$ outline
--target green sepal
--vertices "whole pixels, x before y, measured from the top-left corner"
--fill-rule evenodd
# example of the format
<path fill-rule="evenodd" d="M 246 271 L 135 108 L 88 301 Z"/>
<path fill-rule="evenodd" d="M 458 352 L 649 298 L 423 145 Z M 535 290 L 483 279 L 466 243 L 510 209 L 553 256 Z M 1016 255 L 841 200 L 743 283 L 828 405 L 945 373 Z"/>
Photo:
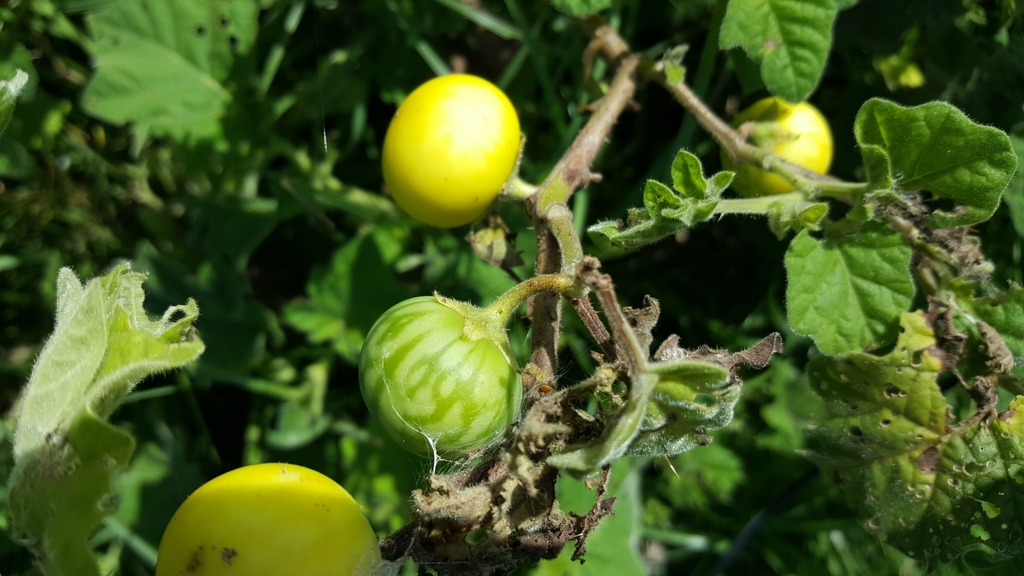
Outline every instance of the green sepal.
<path fill-rule="evenodd" d="M 651 365 L 651 370 L 659 375 L 659 381 L 655 386 L 639 433 L 627 451 L 627 455 L 644 456 L 673 456 L 710 442 L 707 431 L 727 425 L 732 420 L 734 407 L 739 398 L 741 386 L 731 384 L 729 371 L 722 366 L 705 362 L 688 360 L 658 362 Z"/>
<path fill-rule="evenodd" d="M 792 230 L 799 233 L 804 230 L 815 231 L 820 230 L 820 222 L 828 214 L 828 204 L 820 202 L 811 202 L 804 200 L 793 202 L 778 202 L 770 205 L 767 216 L 770 230 L 781 240 Z"/>
<path fill-rule="evenodd" d="M 602 435 L 595 440 L 584 444 L 570 446 L 563 450 L 548 457 L 547 463 L 567 471 L 577 477 L 582 477 L 591 475 L 625 455 L 638 432 L 647 410 L 648 398 L 657 380 L 655 376 L 646 374 L 634 380 L 626 404 L 613 416 L 609 419 Z"/>
<path fill-rule="evenodd" d="M 13 538 L 32 550 L 47 576 L 99 576 L 99 570 L 88 545 L 88 538 L 107 514 L 111 514 L 116 506 L 113 481 L 128 464 L 135 447 L 135 440 L 131 435 L 89 412 L 81 412 L 72 423 L 64 439 L 53 436 L 53 440 L 21 456 L 11 477 L 9 498 Z"/>

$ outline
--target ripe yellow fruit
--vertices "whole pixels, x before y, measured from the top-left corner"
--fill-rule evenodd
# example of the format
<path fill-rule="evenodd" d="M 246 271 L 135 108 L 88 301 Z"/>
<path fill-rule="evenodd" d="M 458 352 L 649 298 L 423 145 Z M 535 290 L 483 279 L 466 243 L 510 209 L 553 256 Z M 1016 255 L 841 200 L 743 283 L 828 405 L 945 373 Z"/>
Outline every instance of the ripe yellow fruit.
<path fill-rule="evenodd" d="M 167 527 L 160 543 L 156 576 L 278 576 L 288 574 L 308 576 L 370 576 L 381 558 L 376 537 L 358 505 L 345 489 L 323 474 L 301 466 L 286 464 L 257 464 L 236 469 L 215 478 L 197 489 L 177 510 Z"/>
<path fill-rule="evenodd" d="M 467 224 L 482 215 L 498 196 L 515 169 L 521 142 L 520 124 L 512 104 L 501 90 L 484 79 L 464 74 L 452 74 L 430 80 L 413 91 L 398 108 L 385 137 L 382 166 L 385 182 L 396 203 L 413 218 L 430 225 L 446 228 Z"/>
<path fill-rule="evenodd" d="M 833 139 L 827 120 L 815 107 L 806 102 L 791 104 L 779 98 L 769 97 L 759 101 L 736 116 L 732 123 L 733 128 L 748 122 L 755 122 L 750 138 L 753 144 L 769 149 L 776 155 L 790 162 L 822 174 L 827 173 L 833 157 Z M 721 155 L 723 167 L 737 173 L 730 187 L 746 198 L 787 193 L 793 191 L 793 186 L 781 177 L 749 164 L 734 165 L 723 150 Z"/>

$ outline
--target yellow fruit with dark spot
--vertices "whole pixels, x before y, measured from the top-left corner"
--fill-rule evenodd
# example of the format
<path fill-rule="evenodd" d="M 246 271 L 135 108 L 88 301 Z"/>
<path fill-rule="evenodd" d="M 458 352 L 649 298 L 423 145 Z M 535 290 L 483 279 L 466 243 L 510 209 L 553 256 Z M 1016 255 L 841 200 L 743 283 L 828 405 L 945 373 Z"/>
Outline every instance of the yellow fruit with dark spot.
<path fill-rule="evenodd" d="M 286 464 L 257 464 L 236 469 L 211 480 L 192 493 L 175 513 L 167 527 L 160 543 L 156 576 L 369 576 L 380 561 L 377 539 L 358 505 L 345 489 L 323 474 L 301 466 Z"/>

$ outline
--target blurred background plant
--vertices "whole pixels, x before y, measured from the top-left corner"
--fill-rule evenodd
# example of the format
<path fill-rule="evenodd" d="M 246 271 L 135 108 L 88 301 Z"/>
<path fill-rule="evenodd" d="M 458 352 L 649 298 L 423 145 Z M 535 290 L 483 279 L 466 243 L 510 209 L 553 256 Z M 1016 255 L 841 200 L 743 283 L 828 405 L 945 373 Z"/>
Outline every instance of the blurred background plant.
<path fill-rule="evenodd" d="M 30 78 L 0 147 L 0 477 L 9 474 L 12 419 L 17 395 L 52 324 L 57 270 L 67 265 L 87 279 L 126 259 L 148 274 L 147 304 L 152 314 L 194 296 L 203 311 L 197 324 L 208 349 L 194 369 L 145 381 L 113 419 L 140 439 L 133 465 L 121 480 L 120 507 L 94 538 L 104 569 L 125 574 L 151 574 L 155 546 L 175 507 L 204 480 L 245 463 L 288 460 L 336 477 L 361 503 L 381 536 L 408 520 L 408 494 L 426 477 L 429 463 L 396 448 L 368 418 L 358 391 L 355 363 L 364 335 L 379 314 L 401 299 L 434 291 L 483 304 L 515 283 L 507 273 L 481 260 L 465 240 L 467 229 L 436 230 L 405 217 L 382 191 L 379 150 L 393 109 L 409 91 L 431 76 L 457 69 L 489 78 L 510 94 L 528 139 L 521 175 L 529 182 L 542 181 L 586 119 L 586 107 L 600 95 L 603 69 L 582 77 L 581 55 L 589 39 L 570 15 L 540 0 L 312 0 L 12 0 L 0 9 L 0 80 L 24 69 Z M 733 424 L 715 434 L 715 443 L 671 459 L 620 461 L 612 478 L 617 512 L 591 537 L 587 564 L 560 559 L 519 570 L 523 574 L 722 573 L 867 575 L 920 573 L 915 562 L 867 535 L 834 490 L 801 455 L 804 425 L 820 406 L 803 372 L 813 346 L 787 328 L 784 311 L 783 243 L 761 221 L 725 219 L 621 260 L 601 255 L 625 302 L 638 305 L 646 293 L 661 299 L 660 337 L 679 333 L 683 347 L 744 348 L 774 329 L 786 335 L 786 354 L 748 381 Z M 911 105 L 941 98 L 976 120 L 1010 132 L 1019 156 L 1024 154 L 1024 44 L 1019 9 L 1010 1 L 954 0 L 931 2 L 861 0 L 838 17 L 829 65 L 812 100 L 830 120 L 836 137 L 836 176 L 856 179 L 860 164 L 851 133 L 855 112 L 872 95 Z M 723 117 L 766 94 L 755 65 L 739 50 L 717 50 L 724 0 L 614 1 L 603 14 L 633 47 L 653 55 L 686 43 L 686 81 Z M 663 90 L 644 86 L 636 96 L 639 112 L 624 115 L 594 167 L 605 177 L 572 198 L 577 228 L 639 204 L 646 179 L 665 180 L 677 150 L 690 149 L 710 170 L 717 169 L 718 147 Z M 1022 282 L 1021 245 L 1024 235 L 1024 182 L 1018 174 L 995 217 L 977 230 L 1000 281 Z M 594 366 L 584 328 L 570 324 L 563 337 L 563 379 L 573 382 Z M 33 573 L 29 552 L 12 541 L 0 514 L 0 565 L 5 576 Z M 532 270 L 532 239 L 519 206 L 501 209 L 523 253 L 522 276 Z M 560 482 L 562 508 L 585 511 L 594 495 L 572 479 Z M 523 358 L 527 353 L 527 323 L 514 323 L 510 340 Z"/>

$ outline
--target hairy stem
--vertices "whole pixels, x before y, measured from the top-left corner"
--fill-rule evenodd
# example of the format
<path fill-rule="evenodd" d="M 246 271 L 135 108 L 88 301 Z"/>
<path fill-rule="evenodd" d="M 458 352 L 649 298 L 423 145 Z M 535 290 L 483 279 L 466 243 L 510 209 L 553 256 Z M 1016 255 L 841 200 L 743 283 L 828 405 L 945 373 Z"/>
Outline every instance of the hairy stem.
<path fill-rule="evenodd" d="M 585 186 L 595 178 L 590 169 L 598 152 L 607 139 L 615 123 L 631 100 L 637 85 L 636 73 L 640 60 L 638 56 L 628 55 L 628 47 L 611 28 L 603 26 L 596 29 L 588 54 L 601 53 L 620 64 L 608 91 L 596 106 L 592 116 L 528 204 L 537 233 L 538 244 L 535 274 L 541 275 L 559 272 L 575 274 L 582 255 L 580 241 L 572 224 L 571 213 L 566 204 L 573 192 Z M 559 294 L 543 293 L 535 297 L 533 311 L 532 362 L 546 383 L 554 383 L 557 359 L 557 345 L 561 320 L 561 302 Z"/>

